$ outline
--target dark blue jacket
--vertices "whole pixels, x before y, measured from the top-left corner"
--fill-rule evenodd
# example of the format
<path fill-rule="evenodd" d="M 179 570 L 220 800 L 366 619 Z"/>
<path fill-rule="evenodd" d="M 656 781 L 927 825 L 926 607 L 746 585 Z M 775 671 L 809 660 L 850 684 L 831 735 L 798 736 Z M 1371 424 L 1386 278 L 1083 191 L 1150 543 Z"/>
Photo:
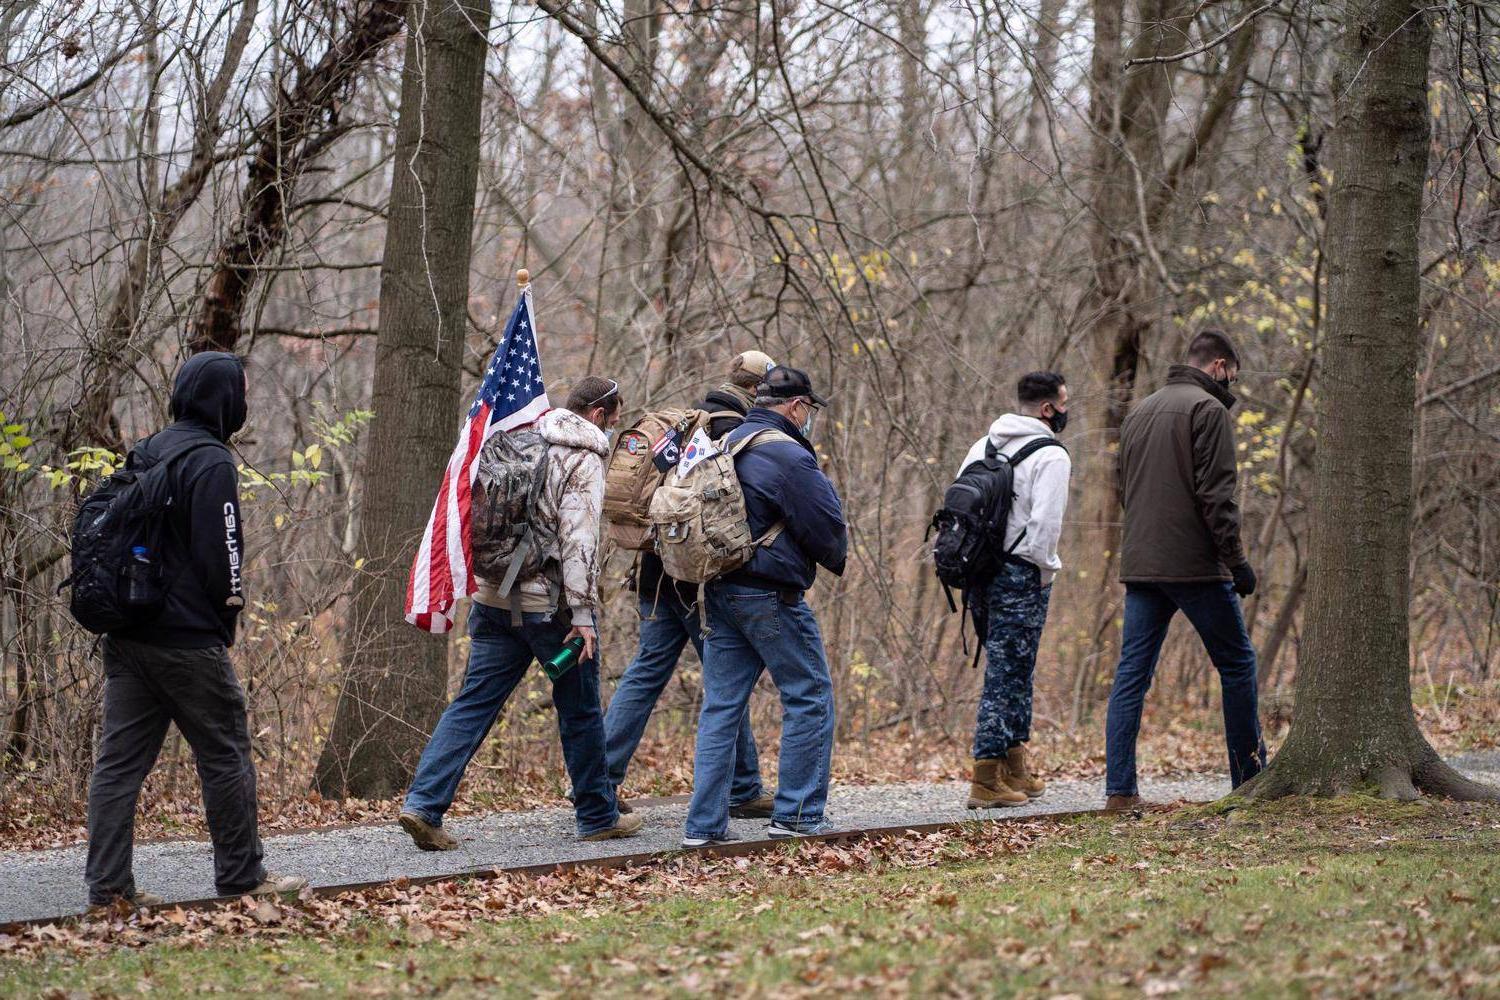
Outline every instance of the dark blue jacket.
<path fill-rule="evenodd" d="M 774 441 L 743 450 L 736 459 L 736 471 L 744 494 L 751 537 L 759 537 L 781 520 L 786 528 L 772 544 L 760 548 L 745 567 L 725 577 L 727 582 L 784 590 L 805 591 L 813 585 L 819 564 L 836 575 L 843 575 L 847 554 L 847 531 L 839 496 L 817 464 L 813 447 L 790 421 L 774 411 L 759 407 L 752 408 L 742 424 L 727 436 L 730 443 L 769 427 L 790 436 L 794 441 Z"/>

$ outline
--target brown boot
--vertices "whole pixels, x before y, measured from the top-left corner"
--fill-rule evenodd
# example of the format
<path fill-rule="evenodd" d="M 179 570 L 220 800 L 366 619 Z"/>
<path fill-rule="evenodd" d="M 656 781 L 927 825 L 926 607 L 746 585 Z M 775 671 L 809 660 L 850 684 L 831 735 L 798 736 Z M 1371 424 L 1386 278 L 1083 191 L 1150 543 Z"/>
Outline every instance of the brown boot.
<path fill-rule="evenodd" d="M 398 818 L 399 825 L 412 839 L 419 848 L 425 851 L 445 851 L 457 849 L 461 844 L 439 826 L 433 826 L 415 814 L 403 811 Z"/>
<path fill-rule="evenodd" d="M 1009 787 L 1022 792 L 1030 798 L 1036 798 L 1042 795 L 1045 790 L 1045 782 L 1031 773 L 1028 767 L 1024 745 L 1019 745 L 1007 751 L 1005 765 L 1002 769 L 1002 778 Z"/>
<path fill-rule="evenodd" d="M 1109 812 L 1139 812 L 1146 804 L 1139 795 L 1110 795 L 1107 799 L 1105 810 Z"/>
<path fill-rule="evenodd" d="M 580 838 L 580 840 L 591 842 L 624 838 L 636 835 L 640 830 L 643 824 L 643 818 L 639 815 L 632 813 L 619 815 L 614 826 Z"/>
<path fill-rule="evenodd" d="M 763 793 L 757 798 L 733 805 L 730 809 L 730 817 L 735 818 L 747 819 L 764 818 L 772 818 L 774 810 L 774 797 Z"/>
<path fill-rule="evenodd" d="M 1014 790 L 1001 780 L 999 772 L 1004 760 L 974 760 L 970 792 L 966 806 L 971 809 L 1014 806 L 1024 804 L 1029 800 L 1024 793 Z"/>

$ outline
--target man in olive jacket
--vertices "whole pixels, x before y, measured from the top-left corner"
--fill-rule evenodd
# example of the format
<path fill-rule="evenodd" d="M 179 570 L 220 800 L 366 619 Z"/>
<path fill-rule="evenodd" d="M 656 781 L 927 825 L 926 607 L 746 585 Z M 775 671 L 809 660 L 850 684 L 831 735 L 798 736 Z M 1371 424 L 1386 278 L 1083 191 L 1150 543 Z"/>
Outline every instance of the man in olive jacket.
<path fill-rule="evenodd" d="M 1236 400 L 1230 391 L 1240 365 L 1229 339 L 1215 331 L 1203 331 L 1190 343 L 1186 363 L 1170 367 L 1165 386 L 1135 407 L 1122 425 L 1118 462 L 1119 483 L 1125 514 L 1120 574 L 1126 593 L 1122 648 L 1107 711 L 1107 796 L 1111 810 L 1137 806 L 1136 744 L 1144 700 L 1172 617 L 1180 609 L 1196 629 L 1220 677 L 1229 765 L 1233 785 L 1238 786 L 1262 770 L 1266 755 L 1258 721 L 1256 658 L 1245 627 L 1238 597 L 1253 594 L 1257 581 L 1241 546 L 1233 434 L 1229 413 Z"/>

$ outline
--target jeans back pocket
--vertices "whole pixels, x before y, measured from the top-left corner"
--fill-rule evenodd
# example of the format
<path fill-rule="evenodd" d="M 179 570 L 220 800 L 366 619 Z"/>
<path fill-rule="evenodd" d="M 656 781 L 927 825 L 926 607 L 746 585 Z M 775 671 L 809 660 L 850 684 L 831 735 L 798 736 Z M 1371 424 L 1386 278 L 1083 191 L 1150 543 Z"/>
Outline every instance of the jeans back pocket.
<path fill-rule="evenodd" d="M 779 598 L 775 593 L 755 593 L 751 594 L 728 594 L 726 598 L 736 625 L 745 636 L 755 642 L 772 642 L 780 635 Z"/>

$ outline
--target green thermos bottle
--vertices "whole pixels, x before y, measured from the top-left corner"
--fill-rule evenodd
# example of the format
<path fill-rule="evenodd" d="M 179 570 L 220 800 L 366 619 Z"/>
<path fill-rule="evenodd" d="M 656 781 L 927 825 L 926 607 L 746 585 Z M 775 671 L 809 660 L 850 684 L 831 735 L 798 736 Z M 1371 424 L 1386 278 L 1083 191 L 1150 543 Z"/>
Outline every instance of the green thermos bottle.
<path fill-rule="evenodd" d="M 585 645 L 585 640 L 581 636 L 573 639 L 566 644 L 555 654 L 542 664 L 544 671 L 551 680 L 555 681 L 578 663 L 579 657 Z"/>

